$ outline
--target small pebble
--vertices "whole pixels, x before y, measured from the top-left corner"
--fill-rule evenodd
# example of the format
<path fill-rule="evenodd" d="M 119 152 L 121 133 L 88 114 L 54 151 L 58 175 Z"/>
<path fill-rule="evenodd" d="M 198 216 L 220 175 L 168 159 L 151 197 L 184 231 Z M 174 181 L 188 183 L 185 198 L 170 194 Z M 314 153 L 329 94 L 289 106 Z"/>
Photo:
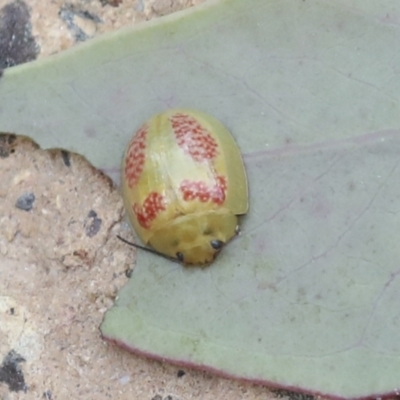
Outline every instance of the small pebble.
<path fill-rule="evenodd" d="M 85 224 L 86 235 L 89 237 L 92 237 L 96 235 L 100 229 L 102 224 L 102 219 L 98 218 L 97 214 L 94 210 L 90 210 L 86 219 Z"/>
<path fill-rule="evenodd" d="M 35 201 L 35 197 L 34 193 L 30 192 L 25 192 L 27 193 L 22 194 L 17 200 L 15 204 L 16 207 L 20 209 L 25 211 L 29 211 L 32 209 L 34 201 Z"/>
<path fill-rule="evenodd" d="M 125 274 L 127 278 L 130 278 L 132 276 L 133 270 L 132 268 L 129 268 L 125 270 Z"/>
<path fill-rule="evenodd" d="M 69 152 L 64 150 L 61 150 L 61 156 L 65 165 L 68 167 L 72 166 L 71 165 L 70 159 Z"/>

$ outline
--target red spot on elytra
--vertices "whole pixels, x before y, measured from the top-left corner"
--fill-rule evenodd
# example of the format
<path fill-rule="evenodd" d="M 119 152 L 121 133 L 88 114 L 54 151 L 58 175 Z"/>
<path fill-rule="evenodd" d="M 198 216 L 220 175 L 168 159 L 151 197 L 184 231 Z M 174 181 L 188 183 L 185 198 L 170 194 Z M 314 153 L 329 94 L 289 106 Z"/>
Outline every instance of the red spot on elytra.
<path fill-rule="evenodd" d="M 225 201 L 225 194 L 227 189 L 227 185 L 226 178 L 222 176 L 218 176 L 217 181 L 214 185 L 208 186 L 202 181 L 195 181 L 185 180 L 181 182 L 180 189 L 183 195 L 183 199 L 186 201 L 198 200 L 202 202 L 208 202 L 210 201 L 220 205 Z"/>
<path fill-rule="evenodd" d="M 128 146 L 125 163 L 125 176 L 129 186 L 131 188 L 136 185 L 138 181 L 143 170 L 144 165 L 145 161 L 146 137 L 148 129 L 148 125 L 146 124 L 140 128 L 131 140 Z"/>
<path fill-rule="evenodd" d="M 218 154 L 218 145 L 216 141 L 205 127 L 204 127 L 193 117 L 183 113 L 176 113 L 169 118 L 176 137 L 178 145 L 196 161 L 199 162 L 206 160 L 214 159 Z"/>
<path fill-rule="evenodd" d="M 160 212 L 166 209 L 165 203 L 164 196 L 159 193 L 155 192 L 151 192 L 144 201 L 141 206 L 136 203 L 133 206 L 133 210 L 137 218 L 139 223 L 143 228 L 150 229 L 151 223 L 157 216 Z"/>

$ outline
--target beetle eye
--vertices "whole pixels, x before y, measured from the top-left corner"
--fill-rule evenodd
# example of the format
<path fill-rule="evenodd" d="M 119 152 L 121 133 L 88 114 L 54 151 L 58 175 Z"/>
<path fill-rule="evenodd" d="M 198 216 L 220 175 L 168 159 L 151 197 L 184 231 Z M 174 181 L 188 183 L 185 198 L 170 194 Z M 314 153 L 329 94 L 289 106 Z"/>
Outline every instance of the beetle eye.
<path fill-rule="evenodd" d="M 212 248 L 216 250 L 220 250 L 223 247 L 224 243 L 223 241 L 214 239 L 215 240 L 211 240 L 210 245 L 211 243 Z"/>
<path fill-rule="evenodd" d="M 181 252 L 177 252 L 176 255 L 176 257 L 179 262 L 183 262 L 184 261 L 184 257 L 182 253 Z"/>

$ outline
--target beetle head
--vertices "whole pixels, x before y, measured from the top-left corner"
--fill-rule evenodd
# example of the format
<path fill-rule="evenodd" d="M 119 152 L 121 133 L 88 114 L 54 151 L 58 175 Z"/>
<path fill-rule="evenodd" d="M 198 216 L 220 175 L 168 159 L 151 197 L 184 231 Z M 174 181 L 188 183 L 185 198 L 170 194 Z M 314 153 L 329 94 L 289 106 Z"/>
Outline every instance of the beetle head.
<path fill-rule="evenodd" d="M 226 210 L 222 209 L 180 216 L 169 222 L 161 228 L 155 231 L 153 235 L 149 240 L 149 244 L 158 252 L 187 266 L 194 265 L 206 265 L 211 263 L 229 240 L 237 233 L 237 216 Z"/>

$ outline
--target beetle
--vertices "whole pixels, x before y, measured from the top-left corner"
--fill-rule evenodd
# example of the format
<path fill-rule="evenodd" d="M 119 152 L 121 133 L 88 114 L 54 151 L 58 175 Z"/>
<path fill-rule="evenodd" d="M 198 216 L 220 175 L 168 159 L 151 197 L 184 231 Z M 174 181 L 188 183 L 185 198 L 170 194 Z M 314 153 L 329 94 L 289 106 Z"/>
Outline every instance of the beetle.
<path fill-rule="evenodd" d="M 248 209 L 248 189 L 246 173 L 240 150 L 229 131 L 214 117 L 198 110 L 186 109 L 169 109 L 152 117 L 139 128 L 128 144 L 123 157 L 121 172 L 122 176 L 121 182 L 124 204 L 131 223 L 145 246 L 133 244 L 120 237 L 125 242 L 136 247 L 158 254 L 187 266 L 192 265 L 209 265 L 229 240 L 239 232 L 238 216 L 246 213 Z"/>

